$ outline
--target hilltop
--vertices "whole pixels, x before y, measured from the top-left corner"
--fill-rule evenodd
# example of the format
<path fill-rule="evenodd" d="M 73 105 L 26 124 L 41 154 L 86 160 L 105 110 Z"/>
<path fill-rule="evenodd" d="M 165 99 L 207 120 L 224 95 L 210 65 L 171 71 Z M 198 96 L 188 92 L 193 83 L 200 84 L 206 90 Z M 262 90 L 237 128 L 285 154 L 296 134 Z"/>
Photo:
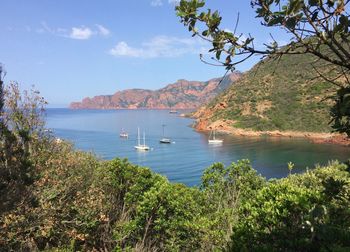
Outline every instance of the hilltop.
<path fill-rule="evenodd" d="M 326 98 L 335 93 L 336 87 L 317 77 L 314 66 L 323 72 L 329 71 L 324 63 L 307 54 L 300 55 L 284 55 L 280 60 L 269 58 L 260 62 L 247 72 L 233 85 L 207 105 L 200 108 L 194 115 L 197 120 L 196 130 L 206 130 L 215 129 L 241 135 L 263 135 L 261 134 L 288 136 L 308 136 L 317 138 L 322 137 L 329 138 L 334 136 L 330 134 L 311 134 L 315 133 L 328 133 L 332 130 L 328 124 L 330 120 L 329 110 L 333 103 Z"/>
<path fill-rule="evenodd" d="M 239 72 L 235 72 L 226 76 L 220 84 L 221 78 L 215 78 L 205 82 L 197 81 L 189 81 L 181 79 L 158 90 L 134 89 L 119 91 L 112 95 L 101 95 L 90 98 L 85 98 L 80 102 L 73 102 L 70 104 L 70 108 L 75 109 L 136 109 L 140 108 L 155 109 L 166 109 L 170 108 L 179 109 L 197 108 L 202 105 L 207 103 L 217 95 L 230 86 L 234 82 L 240 78 L 242 74 Z"/>

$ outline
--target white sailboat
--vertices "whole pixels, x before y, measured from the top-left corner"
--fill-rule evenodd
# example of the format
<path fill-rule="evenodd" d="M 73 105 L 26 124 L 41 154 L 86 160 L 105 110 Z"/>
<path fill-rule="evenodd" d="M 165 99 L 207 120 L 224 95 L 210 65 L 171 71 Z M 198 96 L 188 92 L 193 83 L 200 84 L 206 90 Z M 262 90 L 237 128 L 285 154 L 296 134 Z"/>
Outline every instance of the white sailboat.
<path fill-rule="evenodd" d="M 162 126 L 163 128 L 163 135 L 161 140 L 160 138 L 160 143 L 170 144 L 171 143 L 171 139 L 165 137 L 164 134 L 164 127 L 167 126 L 163 124 Z"/>
<path fill-rule="evenodd" d="M 135 149 L 139 150 L 146 151 L 150 150 L 150 147 L 145 144 L 145 132 L 143 132 L 143 144 L 140 143 L 140 131 L 138 127 L 138 145 L 134 146 L 135 148 Z"/>
<path fill-rule="evenodd" d="M 215 132 L 215 130 L 211 131 L 208 141 L 209 144 L 219 144 L 223 143 L 223 139 L 216 139 Z M 212 138 L 210 137 L 213 136 Z"/>
<path fill-rule="evenodd" d="M 122 138 L 128 138 L 128 133 L 122 129 L 122 130 L 119 136 Z"/>

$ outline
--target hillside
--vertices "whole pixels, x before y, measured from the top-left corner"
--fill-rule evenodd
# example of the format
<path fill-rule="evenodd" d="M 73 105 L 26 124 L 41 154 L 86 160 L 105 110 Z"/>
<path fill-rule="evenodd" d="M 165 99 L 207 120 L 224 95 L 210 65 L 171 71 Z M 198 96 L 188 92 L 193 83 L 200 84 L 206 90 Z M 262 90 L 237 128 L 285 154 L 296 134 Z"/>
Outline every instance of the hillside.
<path fill-rule="evenodd" d="M 197 130 L 207 130 L 211 128 L 215 128 L 225 130 L 229 128 L 234 129 L 239 128 L 252 131 L 271 131 L 326 132 L 330 132 L 330 128 L 328 124 L 330 120 L 329 109 L 332 104 L 326 97 L 334 93 L 335 87 L 319 78 L 315 78 L 316 74 L 312 64 L 317 66 L 323 72 L 330 70 L 321 62 L 316 62 L 314 57 L 305 54 L 303 55 L 285 55 L 279 60 L 267 59 L 257 64 L 238 81 L 228 89 L 225 93 L 218 96 L 207 106 L 200 108 L 194 115 L 197 119 Z"/>
<path fill-rule="evenodd" d="M 90 98 L 85 98 L 80 102 L 74 102 L 70 104 L 70 108 L 77 109 L 135 109 L 139 108 L 158 109 L 165 109 L 169 108 L 180 109 L 197 108 L 202 105 L 207 103 L 217 95 L 227 88 L 241 77 L 241 73 L 235 72 L 226 76 L 219 86 L 221 78 L 217 78 L 204 82 L 196 81 L 178 80 L 175 84 L 170 84 L 163 88 L 155 91 L 142 89 L 132 89 L 121 91 L 119 91 L 112 95 L 101 95 Z"/>

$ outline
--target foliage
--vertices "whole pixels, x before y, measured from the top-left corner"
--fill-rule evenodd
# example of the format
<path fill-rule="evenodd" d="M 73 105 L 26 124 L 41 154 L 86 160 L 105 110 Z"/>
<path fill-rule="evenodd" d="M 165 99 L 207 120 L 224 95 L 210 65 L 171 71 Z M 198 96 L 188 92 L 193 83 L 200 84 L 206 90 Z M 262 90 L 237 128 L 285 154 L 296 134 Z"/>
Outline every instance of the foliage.
<path fill-rule="evenodd" d="M 335 104 L 332 108 L 331 110 L 332 122 L 333 120 L 332 128 L 336 131 L 342 133 L 346 133 L 349 138 L 350 136 L 350 87 L 345 87 L 347 88 L 342 88 L 338 90 L 335 96 Z"/>
<path fill-rule="evenodd" d="M 28 188 L 34 181 L 34 167 L 32 166 L 31 155 L 35 155 L 38 142 L 37 138 L 45 139 L 46 135 L 44 131 L 44 122 L 42 116 L 43 107 L 46 103 L 37 91 L 25 92 L 21 94 L 17 83 L 11 83 L 8 88 L 4 90 L 3 82 L 1 82 L 1 93 L 4 97 L 2 105 L 1 112 L 1 121 L 0 125 L 1 129 L 0 154 L 0 212 L 4 211 L 12 207 L 14 202 L 24 199 L 30 199 Z"/>
<path fill-rule="evenodd" d="M 344 68 L 350 71 L 350 55 L 348 51 L 349 47 L 349 30 L 350 24 L 347 9 L 349 1 L 345 0 L 334 1 L 302 0 L 294 0 L 284 1 L 276 0 L 272 1 L 266 0 L 254 0 L 251 5 L 256 9 L 257 17 L 263 19 L 263 25 L 281 27 L 293 35 L 294 41 L 286 50 L 295 50 L 295 47 L 301 48 L 300 53 L 310 53 L 330 63 Z M 328 54 L 321 50 L 321 46 L 327 47 L 332 53 Z"/>
<path fill-rule="evenodd" d="M 211 239 L 217 240 L 216 247 L 224 250 L 226 247 L 232 233 L 232 228 L 237 220 L 237 210 L 241 203 L 249 199 L 254 195 L 256 191 L 264 186 L 265 180 L 253 169 L 248 160 L 241 160 L 226 167 L 221 163 L 215 163 L 204 171 L 202 178 L 201 188 L 206 198 L 208 213 L 207 213 L 212 221 L 212 229 L 217 230 L 221 230 L 222 234 L 218 233 Z M 210 248 L 214 250 L 215 246 Z"/>
<path fill-rule="evenodd" d="M 2 128 L 4 127 L 3 122 L 4 103 L 5 98 L 4 97 L 4 84 L 3 79 L 6 74 L 4 71 L 2 64 L 0 62 L 0 114 L 0 127 Z M 0 134 L 4 133 L 3 132 L 1 129 Z"/>
<path fill-rule="evenodd" d="M 205 226 L 205 216 L 203 216 L 203 206 L 205 202 L 202 194 L 196 189 L 189 188 L 180 184 L 171 184 L 164 179 L 159 181 L 148 191 L 144 194 L 142 199 L 137 204 L 135 217 L 128 223 L 122 227 L 122 232 L 129 231 L 131 239 L 138 242 L 137 246 L 144 247 L 154 247 L 164 251 L 191 251 L 199 249 L 201 245 L 202 234 L 209 231 Z"/>
<path fill-rule="evenodd" d="M 236 34 L 236 28 L 233 33 L 220 28 L 222 18 L 219 12 L 209 9 L 206 11 L 200 11 L 205 5 L 205 1 L 197 0 L 181 0 L 178 6 L 176 6 L 177 15 L 181 18 L 181 22 L 193 33 L 193 36 L 199 36 L 211 42 L 213 47 L 209 51 L 214 52 L 217 60 L 221 60 L 221 54 L 225 54 L 225 60 L 221 62 L 227 69 L 231 69 L 254 54 L 270 55 L 297 54 L 311 53 L 320 58 L 335 65 L 343 67 L 350 71 L 350 55 L 347 50 L 349 47 L 349 25 L 350 27 L 349 15 L 346 9 L 349 1 L 327 1 L 287 0 L 283 1 L 279 0 L 252 0 L 251 5 L 255 10 L 258 18 L 262 18 L 262 24 L 269 27 L 281 27 L 291 34 L 293 42 L 286 47 L 280 48 L 276 41 L 275 41 L 264 50 L 257 50 L 254 46 L 254 38 L 246 35 L 247 39 L 242 39 L 242 34 Z M 321 44 L 330 49 L 332 56 L 321 50 Z M 199 24 L 203 24 L 206 30 L 199 31 Z M 237 57 L 239 60 L 233 63 L 233 57 Z M 243 59 L 238 58 L 243 55 Z"/>
<path fill-rule="evenodd" d="M 4 121 L 7 126 L 17 137 L 29 142 L 30 144 L 29 138 L 38 138 L 44 135 L 44 114 L 45 110 L 44 108 L 47 103 L 44 98 L 40 96 L 40 92 L 34 89 L 34 86 L 29 92 L 25 90 L 22 95 L 17 82 L 11 82 L 5 91 L 5 98 L 6 96 L 5 105 L 6 109 L 4 113 Z"/>
<path fill-rule="evenodd" d="M 96 167 L 96 161 L 88 154 L 73 151 L 71 146 L 64 143 L 57 144 L 54 140 L 47 144 L 40 154 L 33 158 L 33 164 L 37 173 L 35 182 L 30 189 L 32 191 L 35 204 L 18 205 L 14 210 L 5 214 L 1 220 L 3 228 L 3 242 L 10 248 L 16 250 L 41 250 L 53 243 L 55 246 L 68 245 L 77 246 L 74 242 L 84 240 L 88 230 L 93 231 L 95 221 L 93 217 L 95 212 L 98 211 L 97 200 L 99 196 L 98 192 L 93 192 L 89 186 L 91 185 L 93 168 Z"/>
<path fill-rule="evenodd" d="M 239 210 L 240 214 L 239 222 L 233 229 L 231 250 L 266 251 L 317 251 L 343 249 L 349 248 L 350 227 L 349 212 L 350 173 L 346 171 L 347 167 L 338 163 L 334 163 L 325 168 L 317 168 L 304 174 L 291 175 L 287 178 L 271 182 L 265 187 L 257 191 L 256 195 L 242 205 Z"/>

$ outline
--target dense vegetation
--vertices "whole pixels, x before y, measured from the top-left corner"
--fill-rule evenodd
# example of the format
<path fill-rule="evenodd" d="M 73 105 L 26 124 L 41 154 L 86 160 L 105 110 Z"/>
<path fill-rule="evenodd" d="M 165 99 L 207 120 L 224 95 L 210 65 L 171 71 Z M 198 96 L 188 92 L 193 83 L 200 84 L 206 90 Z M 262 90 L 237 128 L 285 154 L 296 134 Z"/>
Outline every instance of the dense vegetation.
<path fill-rule="evenodd" d="M 334 95 L 336 90 L 335 86 L 315 76 L 314 66 L 325 72 L 330 68 L 321 67 L 323 62 L 310 63 L 316 60 L 309 55 L 285 55 L 278 60 L 274 59 L 267 59 L 259 63 L 228 89 L 223 94 L 218 96 L 211 102 L 207 108 L 211 113 L 210 120 L 226 119 L 230 119 L 235 121 L 234 127 L 249 128 L 256 130 L 285 130 L 317 132 L 328 132 L 332 129 L 329 125 L 331 118 L 329 111 L 333 104 L 327 97 Z M 217 105 L 224 102 L 226 106 L 224 109 Z"/>
<path fill-rule="evenodd" d="M 1 166 L 1 172 L 10 176 L 1 176 L 0 227 L 0 251 L 97 251 L 221 251 L 225 250 L 238 251 L 311 251 L 350 250 L 350 175 L 348 166 L 335 162 L 326 167 L 319 167 L 302 174 L 293 174 L 283 179 L 267 181 L 256 173 L 247 160 L 243 160 L 226 167 L 219 162 L 204 170 L 201 184 L 197 187 L 188 187 L 182 184 L 171 183 L 164 177 L 153 172 L 149 169 L 131 164 L 127 160 L 115 159 L 111 161 L 98 160 L 94 155 L 74 150 L 70 144 L 58 141 L 45 130 L 38 109 L 30 110 L 24 108 L 34 108 L 43 102 L 36 93 L 32 93 L 32 98 L 26 101 L 21 97 L 15 84 L 7 93 L 6 102 L 10 109 L 1 114 L 13 139 L 1 138 L 1 161 L 6 160 L 5 151 L 5 142 L 15 141 L 16 146 L 8 146 L 7 153 L 11 153 L 11 162 Z M 22 141 L 23 130 L 28 133 L 26 141 Z M 21 101 L 23 106 L 17 107 L 18 103 L 9 101 Z"/>

